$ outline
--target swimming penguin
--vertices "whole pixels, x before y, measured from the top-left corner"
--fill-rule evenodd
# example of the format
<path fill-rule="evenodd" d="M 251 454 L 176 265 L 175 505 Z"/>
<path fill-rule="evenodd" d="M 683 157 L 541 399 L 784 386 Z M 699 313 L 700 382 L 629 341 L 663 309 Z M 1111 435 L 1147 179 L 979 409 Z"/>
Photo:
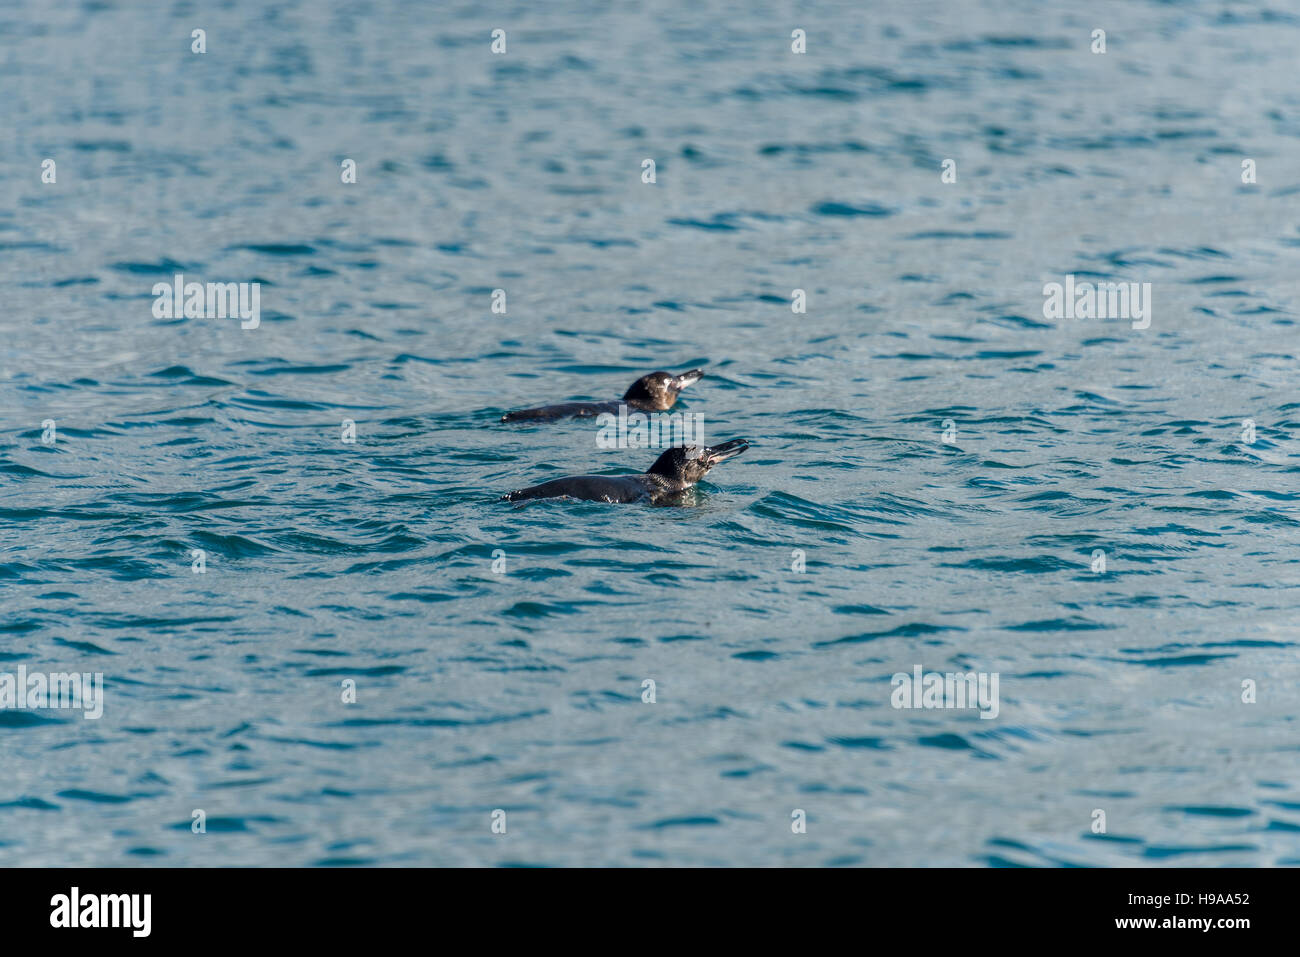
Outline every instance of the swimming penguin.
<path fill-rule="evenodd" d="M 657 371 L 642 377 L 631 385 L 621 400 L 630 410 L 644 412 L 660 412 L 669 410 L 674 404 L 680 391 L 698 381 L 704 374 L 700 369 L 694 369 L 676 376 L 663 371 Z M 599 403 L 585 402 L 566 403 L 508 412 L 502 416 L 501 422 L 522 421 L 554 421 L 561 418 L 598 416 L 603 413 L 617 414 L 620 402 L 612 401 Z"/>
<path fill-rule="evenodd" d="M 611 503 L 646 502 L 650 504 L 672 504 L 717 464 L 744 452 L 750 446 L 745 439 L 733 439 L 714 447 L 679 446 L 665 450 L 648 472 L 639 475 L 619 476 L 588 475 L 557 479 L 504 495 L 501 499 L 509 501 L 562 497 Z"/>

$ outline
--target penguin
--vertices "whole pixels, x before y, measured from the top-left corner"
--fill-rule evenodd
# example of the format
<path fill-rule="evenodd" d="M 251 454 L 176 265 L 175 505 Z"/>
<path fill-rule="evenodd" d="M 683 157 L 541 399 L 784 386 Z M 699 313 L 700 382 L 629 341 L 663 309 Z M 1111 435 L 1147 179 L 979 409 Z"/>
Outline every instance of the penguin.
<path fill-rule="evenodd" d="M 745 451 L 750 445 L 745 439 L 733 439 L 713 447 L 679 446 L 665 450 L 647 472 L 639 475 L 612 476 L 588 475 L 556 479 L 503 495 L 502 500 L 514 502 L 536 499 L 565 497 L 574 499 L 611 503 L 643 502 L 654 505 L 679 504 L 684 494 L 705 476 L 716 465 Z"/>
<path fill-rule="evenodd" d="M 641 377 L 628 388 L 621 401 L 631 410 L 649 413 L 666 411 L 674 405 L 681 390 L 700 380 L 704 374 L 700 369 L 694 369 L 675 376 L 665 371 L 657 371 Z M 549 422 L 572 417 L 592 417 L 603 413 L 618 414 L 620 401 L 599 402 L 573 402 L 507 412 L 501 418 L 502 422 L 529 421 L 534 422 Z"/>

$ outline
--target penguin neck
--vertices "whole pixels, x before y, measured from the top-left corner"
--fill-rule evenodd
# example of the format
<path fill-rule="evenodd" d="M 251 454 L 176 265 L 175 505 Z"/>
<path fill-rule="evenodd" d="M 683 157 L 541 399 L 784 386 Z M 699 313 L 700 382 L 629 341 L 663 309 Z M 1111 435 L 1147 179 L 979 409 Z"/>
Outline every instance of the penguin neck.
<path fill-rule="evenodd" d="M 674 494 L 683 492 L 692 487 L 696 483 L 687 483 L 681 478 L 665 476 L 657 473 L 644 473 L 644 477 L 664 494 Z"/>

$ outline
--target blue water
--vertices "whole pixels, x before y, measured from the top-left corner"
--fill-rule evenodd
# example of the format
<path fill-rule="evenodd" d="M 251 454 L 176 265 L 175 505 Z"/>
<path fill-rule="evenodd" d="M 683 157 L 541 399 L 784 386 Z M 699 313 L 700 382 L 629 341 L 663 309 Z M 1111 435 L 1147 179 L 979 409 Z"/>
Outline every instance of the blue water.
<path fill-rule="evenodd" d="M 105 713 L 0 710 L 0 864 L 127 865 L 1267 865 L 1300 863 L 1300 519 L 1296 318 L 1300 305 L 1300 97 L 1294 80 L 1300 16 L 1285 4 L 971 2 L 724 4 L 48 3 L 20 0 L 0 8 L 5 146 L 0 173 L 0 598 L 0 670 L 103 672 Z M 496 501 L 500 493 L 564 474 L 644 470 L 655 452 L 597 449 L 592 423 L 504 427 L 501 411 L 548 401 L 614 398 L 643 372 L 705 368 L 680 408 L 704 414 L 708 437 L 751 440 L 680 508 Z M 1066 277 L 1152 283 L 1151 328 L 1116 319 L 1045 320 L 1042 286 Z M 891 675 L 915 668 L 998 673 L 1001 713 L 891 708 Z M 261 281 L 261 321 L 154 318 L 152 286 L 180 272 L 195 281 Z M 808 53 L 790 52 L 792 29 L 807 30 Z M 207 53 L 190 52 L 192 29 L 207 30 Z"/>

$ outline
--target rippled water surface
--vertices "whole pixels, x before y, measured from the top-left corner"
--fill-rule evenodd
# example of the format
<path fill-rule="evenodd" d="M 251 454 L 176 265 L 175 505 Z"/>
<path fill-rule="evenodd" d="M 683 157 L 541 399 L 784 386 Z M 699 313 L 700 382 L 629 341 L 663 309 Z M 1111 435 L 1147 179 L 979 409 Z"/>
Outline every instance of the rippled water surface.
<path fill-rule="evenodd" d="M 1109 865 L 1300 864 L 1297 311 L 1300 307 L 1300 16 L 1288 4 L 943 2 L 770 4 L 24 3 L 0 6 L 5 147 L 0 173 L 0 600 L 0 670 L 103 672 L 106 703 L 99 721 L 67 711 L 0 710 L 0 864 Z M 615 398 L 641 373 L 702 367 L 708 375 L 683 398 L 713 439 L 750 439 L 682 508 L 497 502 L 500 493 L 567 473 L 644 470 L 654 451 L 598 449 L 592 424 L 501 425 L 501 411 L 548 401 Z M 999 674 L 1000 714 L 891 708 L 891 675 L 915 668 Z M 152 286 L 180 272 L 197 281 L 260 281 L 262 321 L 154 318 Z M 1043 285 L 1065 278 L 1152 283 L 1153 321 L 1043 318 Z"/>

